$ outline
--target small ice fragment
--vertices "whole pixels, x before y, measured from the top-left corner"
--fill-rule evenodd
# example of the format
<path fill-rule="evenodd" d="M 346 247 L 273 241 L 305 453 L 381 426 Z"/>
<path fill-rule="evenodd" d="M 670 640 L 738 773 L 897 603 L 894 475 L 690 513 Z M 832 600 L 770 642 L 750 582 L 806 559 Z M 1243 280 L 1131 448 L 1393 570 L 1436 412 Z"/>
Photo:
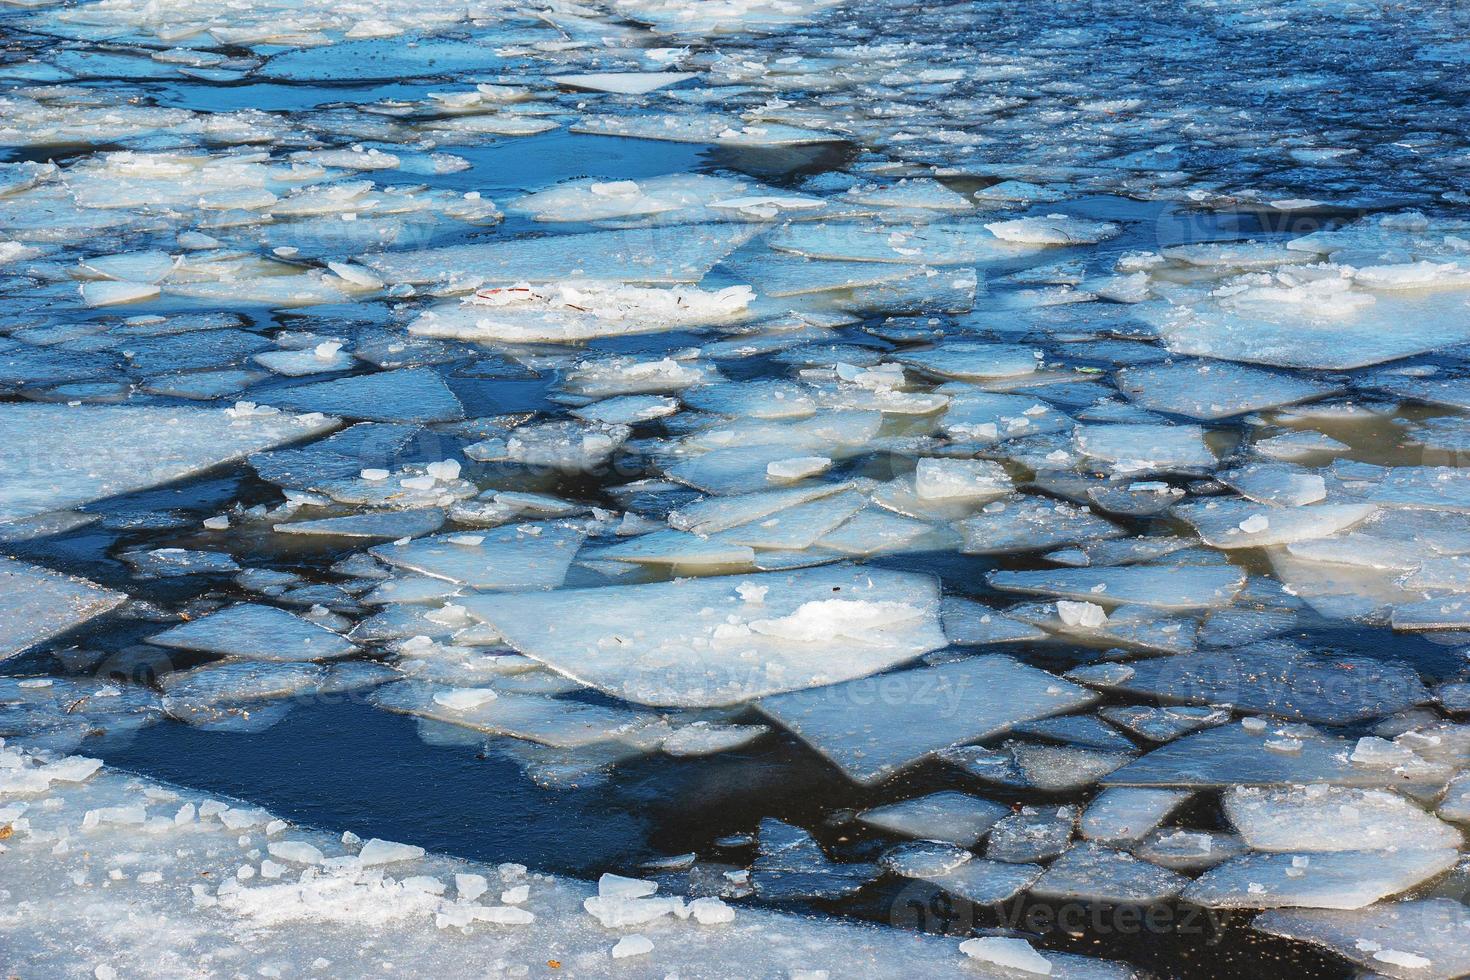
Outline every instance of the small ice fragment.
<path fill-rule="evenodd" d="M 1072 627 L 1100 628 L 1108 622 L 1108 615 L 1102 607 L 1092 602 L 1059 600 L 1056 604 L 1059 617 L 1065 625 Z"/>
<path fill-rule="evenodd" d="M 634 899 L 654 895 L 659 885 L 655 882 L 630 878 L 610 873 L 604 873 L 598 880 L 598 896 L 605 899 L 611 898 Z"/>
<path fill-rule="evenodd" d="M 971 958 L 1000 967 L 1037 975 L 1050 976 L 1053 969 L 1051 962 L 1035 951 L 1027 941 L 1021 938 L 1001 937 L 981 937 L 968 940 L 960 944 L 960 950 Z"/>
<path fill-rule="evenodd" d="M 1265 530 L 1269 527 L 1269 519 L 1260 513 L 1249 517 L 1238 524 L 1239 531 L 1250 534 L 1258 533 Z"/>
<path fill-rule="evenodd" d="M 647 938 L 639 934 L 633 934 L 624 937 L 617 942 L 612 949 L 612 958 L 620 959 L 643 955 L 653 951 L 653 943 Z"/>
<path fill-rule="evenodd" d="M 767 464 L 766 470 L 768 477 L 775 479 L 793 481 L 822 473 L 830 467 L 833 461 L 829 458 L 818 456 L 804 456 L 773 461 Z"/>
<path fill-rule="evenodd" d="M 358 856 L 359 863 L 363 866 L 373 866 L 420 858 L 426 853 L 422 847 L 372 838 L 364 844 Z"/>

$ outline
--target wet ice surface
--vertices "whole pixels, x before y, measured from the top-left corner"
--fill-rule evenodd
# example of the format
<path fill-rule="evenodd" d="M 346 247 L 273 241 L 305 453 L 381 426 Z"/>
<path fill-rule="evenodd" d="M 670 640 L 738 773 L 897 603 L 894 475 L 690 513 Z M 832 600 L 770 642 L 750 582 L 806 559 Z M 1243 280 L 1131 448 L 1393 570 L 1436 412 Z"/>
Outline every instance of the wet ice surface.
<path fill-rule="evenodd" d="M 1466 478 L 1470 264 L 1462 6 L 1314 3 L 1149 5 L 633 2 L 605 5 L 270 3 L 5 3 L 0 98 L 0 837 L 0 965 L 68 975 L 491 973 L 808 976 L 1463 975 L 1470 952 L 1463 831 L 1470 805 L 1470 479 Z"/>

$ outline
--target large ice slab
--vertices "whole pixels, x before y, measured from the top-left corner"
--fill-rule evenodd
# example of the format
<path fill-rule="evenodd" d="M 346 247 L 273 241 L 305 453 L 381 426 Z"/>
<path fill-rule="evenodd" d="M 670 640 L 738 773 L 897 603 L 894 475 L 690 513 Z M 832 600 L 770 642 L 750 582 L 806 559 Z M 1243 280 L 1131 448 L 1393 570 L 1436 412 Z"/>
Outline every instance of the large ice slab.
<path fill-rule="evenodd" d="M 182 479 L 255 452 L 329 431 L 338 425 L 334 418 L 191 407 L 80 405 L 0 403 L 0 524 Z"/>
<path fill-rule="evenodd" d="M 542 594 L 467 597 L 461 601 L 471 615 L 493 626 L 512 647 L 579 681 L 626 700 L 653 705 L 708 706 L 736 704 L 770 694 L 849 680 L 882 670 L 946 644 L 939 622 L 938 585 L 928 576 L 876 569 L 815 568 L 792 572 L 718 577 L 641 585 L 566 590 Z"/>
<path fill-rule="evenodd" d="M 1019 723 L 1066 712 L 1094 701 L 1095 695 L 1060 678 L 1001 655 L 983 655 L 936 666 L 920 668 L 767 698 L 756 704 L 763 713 L 797 735 L 858 783 L 873 784 L 948 747 L 1002 733 Z"/>
<path fill-rule="evenodd" d="M 114 608 L 128 597 L 123 594 L 102 588 L 91 582 L 0 556 L 0 661 L 84 623 Z"/>

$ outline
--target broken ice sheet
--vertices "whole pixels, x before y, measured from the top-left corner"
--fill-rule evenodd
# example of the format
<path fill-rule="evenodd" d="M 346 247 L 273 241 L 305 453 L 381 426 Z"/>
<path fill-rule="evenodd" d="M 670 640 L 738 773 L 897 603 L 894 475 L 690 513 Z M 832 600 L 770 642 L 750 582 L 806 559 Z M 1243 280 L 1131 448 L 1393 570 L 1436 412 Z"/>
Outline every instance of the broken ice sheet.
<path fill-rule="evenodd" d="M 84 623 L 114 608 L 126 599 L 125 595 L 98 586 L 91 582 L 0 556 L 0 661 L 15 655 L 35 645 Z"/>
<path fill-rule="evenodd" d="M 162 646 L 252 660 L 285 661 L 314 661 L 346 656 L 356 652 L 356 646 L 333 632 L 276 607 L 249 603 L 240 603 L 149 637 L 149 642 Z"/>
<path fill-rule="evenodd" d="M 691 707 L 733 705 L 772 693 L 834 683 L 867 675 L 918 656 L 946 643 L 938 621 L 938 585 L 927 576 L 876 569 L 815 568 L 797 571 L 706 578 L 640 585 L 575 589 L 510 596 L 468 596 L 461 600 L 470 615 L 493 626 L 511 647 L 605 693 L 637 703 Z"/>
<path fill-rule="evenodd" d="M 995 802 L 953 791 L 945 791 L 873 808 L 859 813 L 856 819 L 872 827 L 918 839 L 944 841 L 963 847 L 972 847 L 995 823 L 1009 812 L 1007 807 Z"/>
<path fill-rule="evenodd" d="M 0 405 L 0 521 L 9 521 L 172 482 L 255 452 L 329 431 L 337 426 L 337 420 L 319 415 L 297 416 L 253 409 L 220 410 L 191 407 L 56 405 L 13 403 Z"/>
<path fill-rule="evenodd" d="M 1003 732 L 1018 723 L 1069 711 L 1095 700 L 1093 693 L 1005 656 L 988 655 L 766 698 L 756 704 L 760 711 L 808 743 L 857 783 L 874 784 L 947 748 Z"/>

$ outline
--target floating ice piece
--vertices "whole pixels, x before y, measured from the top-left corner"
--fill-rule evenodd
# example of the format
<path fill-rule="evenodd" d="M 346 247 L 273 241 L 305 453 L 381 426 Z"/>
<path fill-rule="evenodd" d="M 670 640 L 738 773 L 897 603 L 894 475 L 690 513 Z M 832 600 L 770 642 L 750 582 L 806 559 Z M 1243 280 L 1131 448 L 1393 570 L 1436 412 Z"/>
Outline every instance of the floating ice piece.
<path fill-rule="evenodd" d="M 1398 773 L 1394 769 L 1360 766 L 1349 761 L 1352 743 L 1344 739 L 1323 735 L 1303 726 L 1292 726 L 1290 735 L 1277 735 L 1265 724 L 1255 732 L 1239 724 L 1229 724 L 1187 736 L 1165 745 L 1105 777 L 1103 783 L 1109 786 L 1205 787 L 1239 785 L 1273 785 L 1289 783 L 1318 783 L 1347 786 L 1413 785 L 1413 773 Z"/>
<path fill-rule="evenodd" d="M 547 80 L 570 88 L 627 95 L 644 95 L 670 85 L 696 77 L 695 73 L 681 72 L 629 72 L 615 73 L 596 73 L 556 75 L 547 76 Z"/>
<path fill-rule="evenodd" d="M 699 210 L 715 199 L 738 193 L 750 186 L 743 181 L 700 174 L 673 174 L 640 180 L 602 181 L 591 178 L 574 179 L 514 200 L 509 205 L 510 210 L 532 214 L 540 222 L 593 221 L 661 215 L 667 217 L 703 216 Z M 491 294 L 504 294 L 507 290 L 488 290 Z"/>
<path fill-rule="evenodd" d="M 338 424 L 332 418 L 185 407 L 81 406 L 12 403 L 0 405 L 0 522 L 11 521 L 175 481 L 264 449 L 329 431 Z"/>
<path fill-rule="evenodd" d="M 1020 864 L 1049 859 L 1065 852 L 1072 838 L 1078 815 L 1076 807 L 1069 805 L 1054 806 L 1024 806 L 1001 820 L 992 828 L 986 850 L 986 856 L 994 860 Z"/>
<path fill-rule="evenodd" d="M 87 307 L 107 307 L 132 303 L 154 298 L 160 295 L 161 289 L 158 284 L 117 281 L 93 281 L 82 283 L 79 287 L 80 296 Z"/>
<path fill-rule="evenodd" d="M 453 534 L 421 538 L 402 544 L 396 542 L 375 547 L 370 553 L 391 565 L 477 589 L 504 591 L 559 588 L 585 536 L 584 532 L 570 525 L 543 524 L 517 524 L 487 530 L 473 542 L 464 536 Z"/>
<path fill-rule="evenodd" d="M 1373 515 L 1378 508 L 1372 504 L 1322 504 L 1288 507 L 1262 506 L 1248 501 L 1224 499 L 1174 507 L 1174 513 L 1190 523 L 1208 544 L 1220 548 L 1266 547 L 1324 538 L 1357 525 Z"/>
<path fill-rule="evenodd" d="M 878 869 L 869 863 L 842 864 L 831 861 L 813 837 L 804 830 L 772 818 L 761 820 L 759 836 L 760 854 L 751 871 L 751 881 L 758 896 L 774 900 L 800 898 L 836 898 L 852 894 L 877 875 Z"/>
<path fill-rule="evenodd" d="M 839 222 L 795 223 L 772 234 L 768 242 L 773 249 L 817 259 L 918 264 L 933 266 L 962 265 L 1010 259 L 1037 251 L 1042 245 L 1005 242 L 977 225 L 956 223 L 934 223 L 906 229 L 894 226 Z"/>
<path fill-rule="evenodd" d="M 1024 863 L 1015 863 L 975 858 L 943 873 L 921 876 L 922 879 L 966 901 L 979 905 L 996 905 L 1009 900 L 1031 885 L 1042 873 L 1040 866 Z"/>
<path fill-rule="evenodd" d="M 1137 423 L 1133 424 L 1091 425 L 1078 428 L 1075 433 L 1076 447 L 1088 457 L 1113 463 L 1119 473 L 1170 471 L 1186 472 L 1213 469 L 1217 460 L 1204 441 L 1200 426 L 1184 425 L 1172 426 Z"/>
<path fill-rule="evenodd" d="M 1347 445 L 1323 433 L 1309 430 L 1291 430 L 1281 434 L 1256 441 L 1251 445 L 1251 449 L 1257 453 L 1275 459 L 1295 459 L 1319 453 L 1338 453 L 1349 449 Z"/>
<path fill-rule="evenodd" d="M 1377 904 L 1359 910 L 1273 909 L 1255 918 L 1251 928 L 1267 934 L 1321 946 L 1373 973 L 1405 980 L 1450 980 L 1470 972 L 1470 947 L 1466 947 L 1465 905 L 1451 898 L 1430 898 Z"/>
<path fill-rule="evenodd" d="M 1171 814 L 1191 798 L 1192 794 L 1184 790 L 1125 787 L 1114 787 L 1099 793 L 1083 812 L 1080 822 L 1080 831 L 1084 838 L 1112 843 L 1139 841 L 1158 826 Z"/>
<path fill-rule="evenodd" d="M 1108 222 L 1094 222 L 1058 214 L 1041 217 L 1031 217 L 988 223 L 984 227 L 1002 241 L 1045 246 L 1092 244 L 1114 237 L 1121 232 L 1121 226 Z"/>
<path fill-rule="evenodd" d="M 1094 603 L 1108 608 L 1127 603 L 1168 610 L 1183 610 L 1217 608 L 1229 605 L 1246 583 L 1246 574 L 1232 567 L 1192 566 L 1171 567 L 1132 565 L 1113 567 L 1032 571 L 995 571 L 986 578 L 992 587 L 1000 590 L 1054 596 Z"/>
<path fill-rule="evenodd" d="M 1209 908 L 1269 908 L 1294 907 L 1355 910 L 1423 883 L 1454 866 L 1459 852 L 1452 848 L 1416 847 L 1407 842 L 1393 849 L 1302 853 L 1253 853 L 1234 858 L 1206 872 L 1182 892 L 1183 900 Z"/>
<path fill-rule="evenodd" d="M 1333 386 L 1285 374 L 1219 361 L 1178 361 L 1124 368 L 1117 373 L 1116 381 L 1119 389 L 1135 403 L 1151 410 L 1206 420 L 1220 419 L 1325 397 L 1339 390 Z"/>
<path fill-rule="evenodd" d="M 856 819 L 872 827 L 919 839 L 943 841 L 964 847 L 972 847 L 1000 819 L 1010 811 L 1001 804 L 953 791 L 944 791 L 922 797 L 877 807 L 859 813 Z"/>
<path fill-rule="evenodd" d="M 1209 704 L 1229 703 L 1242 710 L 1259 711 L 1285 718 L 1334 724 L 1344 724 L 1390 714 L 1430 699 L 1416 671 L 1405 664 L 1365 657 L 1318 655 L 1286 643 L 1264 642 L 1236 649 L 1193 653 L 1133 663 L 1133 674 L 1113 687 L 1117 689 L 1167 700 Z"/>
<path fill-rule="evenodd" d="M 242 661 L 213 663 L 164 675 L 159 682 L 165 693 L 164 706 L 169 713 L 183 720 L 189 720 L 208 708 L 283 698 L 315 691 L 326 676 L 325 667 L 308 663 Z"/>
<path fill-rule="evenodd" d="M 880 858 L 880 865 L 889 872 L 903 877 L 920 878 L 948 872 L 971 860 L 973 856 L 970 851 L 952 844 L 935 841 L 922 840 L 901 844 L 886 851 Z"/>
<path fill-rule="evenodd" d="M 1327 497 L 1325 479 L 1321 474 L 1295 465 L 1283 463 L 1254 463 L 1216 475 L 1216 479 L 1236 490 L 1249 499 L 1282 507 L 1298 507 L 1321 502 Z"/>
<path fill-rule="evenodd" d="M 1210 867 L 1246 852 L 1246 846 L 1237 836 L 1219 832 L 1166 827 L 1153 832 L 1134 846 L 1134 851 L 1139 857 L 1152 863 L 1175 870 L 1193 871 Z"/>
<path fill-rule="evenodd" d="M 1125 530 L 1082 507 L 1028 496 L 991 503 L 982 512 L 957 523 L 956 527 L 964 537 L 962 552 L 973 554 L 994 554 L 1046 550 L 1060 546 L 1123 536 Z"/>
<path fill-rule="evenodd" d="M 591 555 L 597 559 L 647 565 L 661 565 L 686 568 L 714 567 L 718 566 L 751 567 L 755 561 L 755 551 L 747 545 L 721 539 L 717 540 L 677 531 L 668 530 L 655 532 L 598 550 Z"/>
<path fill-rule="evenodd" d="M 874 784 L 951 746 L 1003 732 L 1018 723 L 1070 711 L 1095 699 L 1093 694 L 1054 676 L 1003 656 L 987 655 L 763 699 L 756 707 L 801 738 L 859 783 Z"/>
<path fill-rule="evenodd" d="M 149 637 L 149 642 L 162 646 L 253 660 L 282 661 L 316 661 L 345 656 L 356 652 L 358 648 L 338 634 L 276 607 L 250 603 L 240 603 Z"/>
<path fill-rule="evenodd" d="M 937 458 L 921 458 L 915 466 L 914 494 L 921 500 L 965 500 L 981 502 L 1005 496 L 1013 490 L 1011 480 L 1003 467 L 993 461 Z"/>
<path fill-rule="evenodd" d="M 1025 939 L 1002 937 L 981 937 L 967 940 L 959 945 L 961 952 L 973 959 L 1009 972 L 1013 971 L 1025 974 L 1049 976 L 1053 974 L 1053 962 L 1036 951 Z"/>
<path fill-rule="evenodd" d="M 771 730 L 765 725 L 723 725 L 702 721 L 696 721 L 677 729 L 663 740 L 660 747 L 665 754 L 677 757 L 691 757 L 715 754 L 744 746 L 768 734 Z"/>
<path fill-rule="evenodd" d="M 1072 425 L 1069 418 L 1046 403 L 1020 395 L 995 393 L 946 386 L 944 390 L 952 392 L 952 398 L 940 422 L 941 431 L 953 438 L 987 444 L 1009 439 L 1065 430 Z"/>
<path fill-rule="evenodd" d="M 373 695 L 373 702 L 380 708 L 468 728 L 480 732 L 523 739 L 558 748 L 574 748 L 612 742 L 623 742 L 649 750 L 657 747 L 657 734 L 646 731 L 654 719 L 628 710 L 530 694 L 504 694 L 482 700 L 438 685 L 404 682 L 382 688 Z"/>
<path fill-rule="evenodd" d="M 1460 831 L 1444 823 L 1397 794 L 1385 790 L 1309 785 L 1271 788 L 1235 787 L 1225 793 L 1223 803 L 1226 816 L 1253 850 L 1306 852 L 1389 849 L 1401 846 L 1458 848 L 1463 841 Z"/>
<path fill-rule="evenodd" d="M 1218 708 L 1181 706 L 1108 706 L 1099 711 L 1100 716 L 1139 737 L 1154 742 L 1166 742 L 1199 729 L 1225 723 L 1230 720 L 1230 711 Z"/>
<path fill-rule="evenodd" d="M 841 142 L 845 138 L 836 134 L 776 123 L 746 124 L 735 118 L 715 115 L 640 114 L 621 116 L 586 116 L 570 128 L 574 132 L 678 142 L 707 143 L 731 146 L 776 147 Z"/>
<path fill-rule="evenodd" d="M 567 590 L 511 597 L 475 596 L 462 601 L 472 616 L 494 626 L 510 646 L 581 682 L 630 701 L 654 705 L 715 706 L 739 703 L 769 694 L 862 677 L 945 645 L 939 621 L 936 583 L 926 576 L 876 569 L 814 568 L 795 572 L 709 578 L 642 585 Z M 740 586 L 767 586 L 760 603 L 745 600 Z"/>
<path fill-rule="evenodd" d="M 754 296 L 748 286 L 731 286 L 713 292 L 690 287 L 653 288 L 595 283 L 558 283 L 544 288 L 527 286 L 482 290 L 463 304 L 440 306 L 423 313 L 408 326 L 412 335 L 493 343 L 572 343 L 603 337 L 632 335 L 722 324 L 743 319 Z"/>
<path fill-rule="evenodd" d="M 1030 893 L 1038 899 L 1058 901 L 1081 901 L 1144 905 L 1163 901 L 1176 895 L 1190 883 L 1188 879 L 1172 871 L 1153 865 L 1130 854 L 1089 841 L 1077 844 L 1056 859 L 1031 887 Z"/>
<path fill-rule="evenodd" d="M 1298 282 L 1222 289 L 1198 302 L 1174 307 L 1146 303 L 1133 306 L 1134 313 L 1156 326 L 1169 349 L 1179 353 L 1274 366 L 1330 370 L 1350 370 L 1470 341 L 1470 327 L 1464 319 L 1465 297 L 1462 291 L 1380 291 L 1364 289 L 1338 277 Z"/>
<path fill-rule="evenodd" d="M 628 426 L 583 422 L 563 419 L 518 427 L 503 438 L 497 437 L 467 446 L 464 451 L 467 457 L 480 461 L 509 461 L 528 466 L 549 467 L 569 472 L 591 470 L 605 463 L 623 444 L 632 432 Z"/>
<path fill-rule="evenodd" d="M 977 746 L 962 746 L 944 751 L 939 757 L 979 779 L 996 784 L 1054 792 L 1085 787 L 1130 761 L 1135 755 L 1129 752 L 1103 751 L 1087 747 L 1043 745 L 1011 741 L 996 749 Z"/>
<path fill-rule="evenodd" d="M 431 370 L 411 368 L 368 374 L 289 388 L 273 389 L 268 398 L 270 404 L 299 411 L 320 412 L 373 421 L 417 423 L 459 420 L 465 416 L 463 406 L 437 373 Z"/>
<path fill-rule="evenodd" d="M 1021 642 L 1045 638 L 1045 631 L 1005 615 L 973 600 L 948 595 L 943 601 L 943 621 L 945 631 L 951 643 L 962 645 L 986 645 L 994 643 Z"/>
<path fill-rule="evenodd" d="M 542 283 L 574 279 L 630 283 L 692 283 L 700 281 L 718 260 L 747 240 L 756 229 L 743 224 L 682 226 L 676 236 L 663 229 L 637 229 L 500 240 L 494 242 L 362 255 L 357 260 L 391 283 L 424 284 L 441 281 L 471 289 L 486 284 L 527 282 Z"/>
<path fill-rule="evenodd" d="M 902 363 L 941 377 L 969 380 L 981 380 L 1022 377 L 1037 372 L 1040 363 L 1034 350 L 1023 346 L 960 341 L 945 343 L 930 350 L 904 352 L 898 359 Z"/>
<path fill-rule="evenodd" d="M 436 509 L 423 509 L 347 515 L 340 517 L 275 524 L 272 529 L 278 533 L 311 536 L 315 535 L 353 538 L 388 539 L 413 538 L 432 533 L 442 526 L 445 520 L 443 511 Z"/>
<path fill-rule="evenodd" d="M 0 662 L 105 613 L 126 600 L 126 595 L 102 588 L 87 580 L 64 575 L 47 569 L 0 556 Z"/>

